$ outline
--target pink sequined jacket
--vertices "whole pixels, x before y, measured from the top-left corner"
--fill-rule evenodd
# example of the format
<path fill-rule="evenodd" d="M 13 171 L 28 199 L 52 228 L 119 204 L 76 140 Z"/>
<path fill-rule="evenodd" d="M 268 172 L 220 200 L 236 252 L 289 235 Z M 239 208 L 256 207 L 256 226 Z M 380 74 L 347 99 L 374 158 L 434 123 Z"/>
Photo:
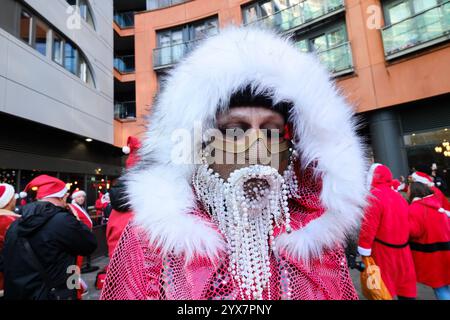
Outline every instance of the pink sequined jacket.
<path fill-rule="evenodd" d="M 219 299 L 236 300 L 240 299 L 239 290 L 235 287 L 228 269 L 228 255 L 223 251 L 214 259 L 196 256 L 187 263 L 183 255 L 165 254 L 151 243 L 145 230 L 132 222 L 126 228 L 111 261 L 101 299 L 114 300 L 140 300 L 153 299 L 186 300 Z M 358 299 L 350 276 L 344 252 L 337 244 L 334 249 L 324 251 L 319 258 L 312 259 L 307 263 L 285 251 L 278 254 L 271 254 L 271 276 L 268 287 L 263 293 L 263 299 L 281 299 L 326 300 Z M 290 201 L 291 218 L 293 230 L 298 229 L 324 214 L 319 202 L 320 185 L 311 185 L 312 171 L 308 170 L 301 178 L 302 198 Z M 193 214 L 203 221 L 212 224 L 208 215 L 202 210 L 196 210 Z M 283 230 L 275 229 L 275 235 L 282 234 Z M 221 234 L 216 227 L 216 233 Z"/>

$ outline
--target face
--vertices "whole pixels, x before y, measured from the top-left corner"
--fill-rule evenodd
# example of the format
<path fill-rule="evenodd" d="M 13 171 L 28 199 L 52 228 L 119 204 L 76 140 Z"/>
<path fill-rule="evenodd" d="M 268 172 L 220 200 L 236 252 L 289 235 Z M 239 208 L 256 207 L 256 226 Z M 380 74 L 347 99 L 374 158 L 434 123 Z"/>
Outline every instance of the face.
<path fill-rule="evenodd" d="M 74 199 L 77 204 L 81 206 L 82 205 L 84 205 L 86 198 L 84 195 L 81 195 L 79 196 Z"/>
<path fill-rule="evenodd" d="M 217 148 L 213 151 L 215 156 L 213 160 L 208 162 L 211 168 L 221 176 L 226 179 L 234 170 L 254 164 L 259 164 L 272 166 L 281 173 L 286 169 L 289 161 L 289 141 L 284 140 L 285 121 L 282 115 L 277 112 L 261 106 L 246 106 L 230 108 L 226 113 L 218 114 L 217 121 L 218 136 L 214 137 L 226 150 L 218 155 Z M 217 141 L 214 141 L 211 145 L 218 146 Z"/>

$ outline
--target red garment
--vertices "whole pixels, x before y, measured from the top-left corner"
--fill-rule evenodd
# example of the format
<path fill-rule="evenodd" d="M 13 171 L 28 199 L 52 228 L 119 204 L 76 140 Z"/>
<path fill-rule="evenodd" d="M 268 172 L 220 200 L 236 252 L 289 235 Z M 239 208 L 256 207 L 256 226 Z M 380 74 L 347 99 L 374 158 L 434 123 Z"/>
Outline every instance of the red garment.
<path fill-rule="evenodd" d="M 134 166 L 139 160 L 139 155 L 138 157 L 137 152 L 141 147 L 141 143 L 139 139 L 133 136 L 129 136 L 128 139 L 127 144 L 130 149 L 130 153 L 126 161 L 126 168 L 130 168 Z"/>
<path fill-rule="evenodd" d="M 443 212 L 438 211 L 441 207 L 439 198 L 435 194 L 427 197 L 413 201 L 409 208 L 410 234 L 411 247 L 417 275 L 417 281 L 433 288 L 438 288 L 446 285 L 450 285 L 450 218 Z"/>
<path fill-rule="evenodd" d="M 81 207 L 77 204 L 76 203 L 69 204 L 69 205 L 72 209 L 72 210 L 76 212 L 81 222 L 83 222 L 88 228 L 92 230 L 93 226 L 93 223 L 91 219 L 89 214 Z"/>
<path fill-rule="evenodd" d="M 11 212 L 4 210 L 0 210 L 0 253 L 3 249 L 5 240 L 6 233 L 11 224 L 17 219 L 18 215 L 15 214 Z M 3 274 L 4 273 L 0 272 L 0 290 L 3 290 L 4 283 L 3 282 Z"/>
<path fill-rule="evenodd" d="M 392 296 L 416 297 L 416 286 L 414 266 L 410 249 L 408 245 L 409 234 L 408 213 L 408 204 L 402 196 L 391 188 L 392 184 L 392 173 L 386 166 L 378 165 L 373 174 L 371 194 L 361 227 L 358 250 L 361 255 L 369 256 L 371 255 L 380 269 L 381 276 Z M 388 245 L 404 246 L 400 248 L 395 248 Z"/>
<path fill-rule="evenodd" d="M 75 203 L 71 203 L 73 204 L 69 204 L 72 210 L 76 212 L 81 222 L 83 222 L 88 228 L 92 230 L 93 226 L 93 223 L 88 213 L 81 207 L 77 204 Z M 76 260 L 76 264 L 80 270 L 82 270 L 81 269 L 83 265 L 83 257 L 81 256 L 77 256 Z M 77 290 L 77 299 L 82 301 L 82 297 L 83 289 L 81 288 Z"/>
<path fill-rule="evenodd" d="M 439 202 L 441 207 L 445 209 L 450 211 L 450 203 L 447 198 L 440 189 L 435 186 L 434 186 L 430 188 L 433 191 L 437 198 Z"/>
<path fill-rule="evenodd" d="M 107 223 L 106 235 L 108 248 L 109 257 L 111 258 L 119 240 L 125 228 L 130 220 L 133 216 L 132 212 L 121 213 L 113 209 Z"/>

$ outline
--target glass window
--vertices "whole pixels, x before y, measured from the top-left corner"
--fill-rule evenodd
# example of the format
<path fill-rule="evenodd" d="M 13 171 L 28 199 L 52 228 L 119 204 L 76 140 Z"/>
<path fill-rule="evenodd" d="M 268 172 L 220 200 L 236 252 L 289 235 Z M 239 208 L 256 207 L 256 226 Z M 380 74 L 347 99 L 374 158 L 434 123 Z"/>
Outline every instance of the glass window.
<path fill-rule="evenodd" d="M 64 66 L 67 70 L 76 75 L 77 75 L 77 50 L 71 43 L 67 42 L 66 42 L 64 46 Z"/>
<path fill-rule="evenodd" d="M 93 77 L 92 72 L 85 58 L 81 56 L 79 60 L 80 60 L 80 64 L 79 68 L 80 72 L 80 76 L 81 80 L 88 84 L 90 84 L 93 86 L 95 86 Z"/>
<path fill-rule="evenodd" d="M 87 0 L 66 0 L 67 3 L 72 6 L 76 7 L 79 13 L 81 18 L 94 28 L 95 28 L 93 16 L 89 5 Z"/>
<path fill-rule="evenodd" d="M 20 22 L 20 38 L 27 43 L 30 44 L 31 38 L 31 25 L 32 19 L 30 14 L 23 10 L 21 13 Z"/>
<path fill-rule="evenodd" d="M 49 29 L 47 25 L 42 22 L 38 20 L 37 22 L 36 20 L 36 28 L 35 35 L 34 48 L 43 55 L 46 56 L 47 52 L 47 37 Z"/>
<path fill-rule="evenodd" d="M 257 5 L 253 5 L 244 9 L 244 23 L 247 24 L 248 24 L 257 20 L 258 18 L 256 6 Z"/>
<path fill-rule="evenodd" d="M 344 29 L 345 28 L 339 28 L 339 29 L 331 31 L 327 36 L 328 40 L 328 48 L 331 48 L 343 43 L 346 41 L 346 33 Z"/>
<path fill-rule="evenodd" d="M 321 35 L 312 39 L 311 40 L 312 47 L 314 51 L 319 52 L 323 51 L 327 49 L 327 38 L 325 34 L 324 34 L 322 35 Z"/>
<path fill-rule="evenodd" d="M 413 3 L 415 13 L 417 13 L 433 7 L 436 6 L 438 1 L 436 0 L 414 0 Z"/>
<path fill-rule="evenodd" d="M 59 64 L 63 65 L 63 48 L 64 44 L 63 39 L 59 36 L 55 34 L 53 38 L 53 60 Z"/>
<path fill-rule="evenodd" d="M 411 11 L 407 0 L 402 2 L 398 3 L 389 8 L 388 9 L 388 16 L 390 24 L 393 24 L 405 19 L 410 16 L 411 16 Z"/>
<path fill-rule="evenodd" d="M 266 1 L 260 4 L 261 12 L 261 17 L 264 17 L 268 16 L 273 15 L 274 12 L 273 9 L 271 1 Z"/>
<path fill-rule="evenodd" d="M 450 196 L 450 128 L 444 128 L 442 129 L 436 129 L 425 132 L 413 133 L 409 133 L 403 136 L 409 164 L 411 170 L 430 171 L 432 163 L 436 163 L 438 169 L 436 174 L 447 187 L 447 188 L 440 190 Z"/>

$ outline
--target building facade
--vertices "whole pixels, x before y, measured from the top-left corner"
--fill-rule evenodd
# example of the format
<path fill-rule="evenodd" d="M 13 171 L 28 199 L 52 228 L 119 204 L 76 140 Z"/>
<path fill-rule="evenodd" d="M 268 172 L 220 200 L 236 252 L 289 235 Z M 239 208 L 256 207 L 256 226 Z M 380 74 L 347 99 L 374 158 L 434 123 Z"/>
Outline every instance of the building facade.
<path fill-rule="evenodd" d="M 151 112 L 151 107 L 165 73 L 204 38 L 219 33 L 221 29 L 231 24 L 242 26 L 257 24 L 268 26 L 292 35 L 299 50 L 317 54 L 357 112 L 362 124 L 361 133 L 366 137 L 371 154 L 375 160 L 390 166 L 396 177 L 407 176 L 414 168 L 429 172 L 432 164 L 436 163 L 440 174 L 449 182 L 450 158 L 450 1 L 446 0 L 263 0 L 256 1 L 230 0 L 205 0 L 175 1 L 165 0 L 131 1 L 115 0 L 115 44 L 119 44 L 130 60 L 122 62 L 130 69 L 116 67 L 115 74 L 116 88 L 127 88 L 128 95 L 121 96 L 121 91 L 115 91 L 116 108 L 115 145 L 122 145 L 129 135 L 143 135 L 145 115 Z M 123 102 L 132 101 L 127 112 Z M 126 7 L 125 2 L 133 3 L 136 7 Z"/>
<path fill-rule="evenodd" d="M 49 173 L 67 182 L 71 190 L 78 188 L 87 190 L 89 202 L 93 204 L 99 190 L 107 188 L 112 178 L 120 175 L 122 170 L 122 152 L 114 144 L 114 103 L 113 58 L 113 2 L 108 0 L 56 0 L 50 1 L 28 0 L 2 0 L 0 6 L 0 122 L 0 180 L 15 185 L 17 191 L 22 190 L 33 177 L 42 173 Z"/>

